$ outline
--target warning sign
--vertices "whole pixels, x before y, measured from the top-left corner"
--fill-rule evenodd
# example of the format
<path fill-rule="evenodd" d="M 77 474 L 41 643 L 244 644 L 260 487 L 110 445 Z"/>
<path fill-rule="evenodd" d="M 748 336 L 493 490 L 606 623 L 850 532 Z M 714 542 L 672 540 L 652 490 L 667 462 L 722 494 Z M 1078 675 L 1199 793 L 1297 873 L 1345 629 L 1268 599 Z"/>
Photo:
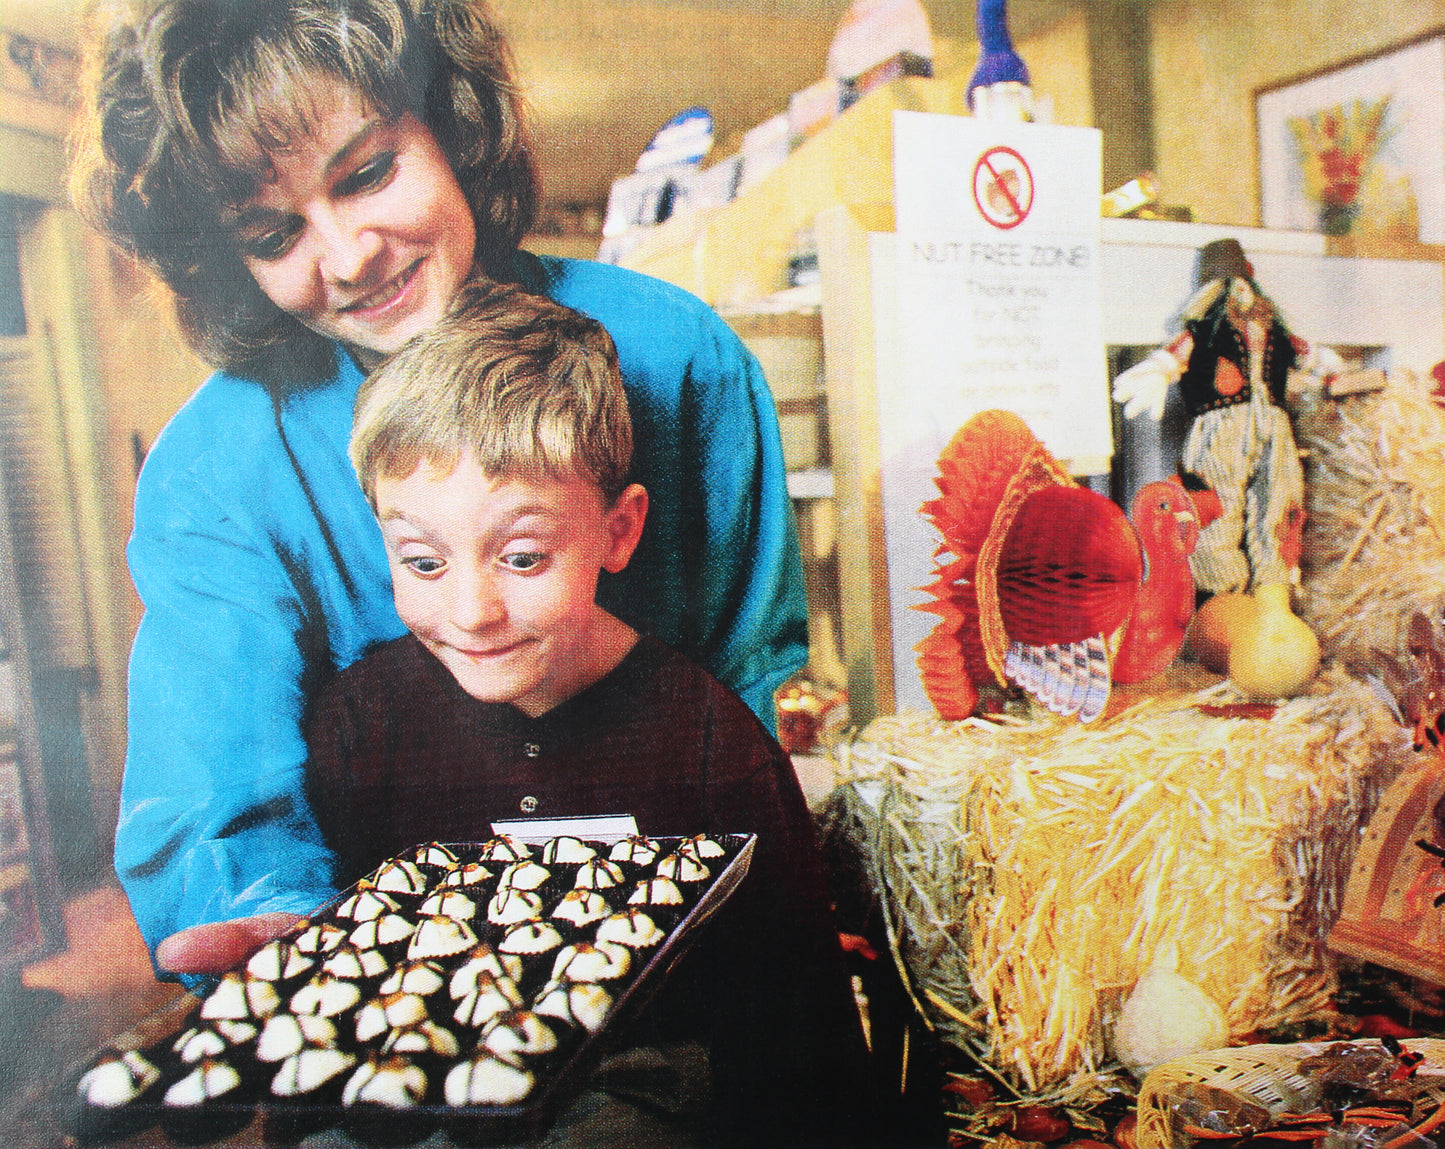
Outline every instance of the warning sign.
<path fill-rule="evenodd" d="M 973 176 L 974 201 L 981 215 L 988 224 L 1001 230 L 1009 230 L 1021 224 L 1028 215 L 1033 205 L 1034 195 L 1033 175 L 1028 163 L 1020 153 L 1011 147 L 997 146 L 984 151 L 975 165 Z"/>
<path fill-rule="evenodd" d="M 1096 129 L 981 120 L 970 117 L 898 111 L 894 113 L 894 174 L 900 379 L 889 387 L 890 410 L 880 415 L 880 433 L 898 450 L 911 450 L 927 435 L 946 437 L 976 411 L 998 406 L 1019 414 L 1056 457 L 1081 465 L 1106 467 L 1113 448 L 1102 326 L 1098 258 L 1100 231 L 1101 135 Z M 902 403 L 901 393 L 917 386 L 914 403 Z"/>
<path fill-rule="evenodd" d="M 953 433 L 973 414 L 994 407 L 1017 412 L 1054 455 L 1080 474 L 1107 472 L 1113 444 L 1100 297 L 1099 259 L 1102 145 L 1096 129 L 897 111 L 894 115 L 894 198 L 896 229 L 891 249 L 872 273 L 880 335 L 876 339 L 880 492 L 887 556 L 895 702 L 901 708 L 930 706 L 921 688 L 914 649 L 936 620 L 920 609 L 938 541 L 918 507 L 935 495 L 936 459 Z"/>

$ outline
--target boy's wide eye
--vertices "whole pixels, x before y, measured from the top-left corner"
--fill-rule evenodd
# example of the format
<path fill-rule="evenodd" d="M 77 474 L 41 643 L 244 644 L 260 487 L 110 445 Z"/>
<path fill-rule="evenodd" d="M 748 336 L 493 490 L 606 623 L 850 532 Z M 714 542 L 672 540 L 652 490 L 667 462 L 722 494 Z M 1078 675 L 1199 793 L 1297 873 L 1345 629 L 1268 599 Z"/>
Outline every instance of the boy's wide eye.
<path fill-rule="evenodd" d="M 401 564 L 416 574 L 425 577 L 433 576 L 440 573 L 445 567 L 445 561 L 435 556 L 415 556 L 400 559 Z"/>
<path fill-rule="evenodd" d="M 515 552 L 502 556 L 501 563 L 512 570 L 522 572 L 532 571 L 541 565 L 545 558 L 541 552 Z"/>

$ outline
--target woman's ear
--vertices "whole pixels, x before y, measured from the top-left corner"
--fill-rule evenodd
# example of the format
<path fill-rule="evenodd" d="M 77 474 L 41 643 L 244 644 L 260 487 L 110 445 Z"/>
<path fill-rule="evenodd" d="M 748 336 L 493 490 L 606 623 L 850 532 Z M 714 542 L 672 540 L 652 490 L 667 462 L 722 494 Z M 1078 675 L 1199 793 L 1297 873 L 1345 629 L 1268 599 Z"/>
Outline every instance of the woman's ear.
<path fill-rule="evenodd" d="M 649 499 L 646 489 L 639 484 L 633 483 L 624 489 L 607 512 L 607 527 L 609 535 L 609 545 L 602 565 L 607 572 L 618 573 L 626 567 L 640 540 L 645 522 Z"/>

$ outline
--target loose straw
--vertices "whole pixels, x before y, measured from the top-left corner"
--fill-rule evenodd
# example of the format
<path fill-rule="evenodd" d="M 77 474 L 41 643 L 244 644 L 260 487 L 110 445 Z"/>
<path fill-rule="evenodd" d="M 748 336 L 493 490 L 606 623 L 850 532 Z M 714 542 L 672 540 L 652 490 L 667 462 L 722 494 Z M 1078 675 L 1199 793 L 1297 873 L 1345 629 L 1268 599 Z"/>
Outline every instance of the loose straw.
<path fill-rule="evenodd" d="M 1046 715 L 1011 724 L 951 723 L 917 713 L 879 719 L 838 752 L 844 800 L 881 894 L 891 949 L 920 1011 L 945 1039 L 972 1054 L 1029 1096 L 1066 1096 L 1117 1072 L 1108 1039 L 1123 998 L 1159 955 L 1177 953 L 1177 970 L 1217 1001 L 1235 1035 L 1303 1019 L 1326 1009 L 1338 982 L 1323 940 L 1337 913 L 1357 838 L 1390 778 L 1412 760 L 1405 733 L 1368 686 L 1333 668 L 1322 675 L 1313 694 L 1285 703 L 1269 721 L 1207 716 L 1197 705 L 1239 700 L 1228 684 L 1143 698 L 1120 715 L 1087 726 Z"/>

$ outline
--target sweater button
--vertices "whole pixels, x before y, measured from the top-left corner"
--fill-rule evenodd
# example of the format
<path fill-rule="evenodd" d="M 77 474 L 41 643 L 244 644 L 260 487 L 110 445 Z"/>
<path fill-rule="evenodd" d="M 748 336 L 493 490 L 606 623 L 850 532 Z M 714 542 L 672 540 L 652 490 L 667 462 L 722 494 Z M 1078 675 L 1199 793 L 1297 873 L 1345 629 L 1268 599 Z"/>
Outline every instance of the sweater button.
<path fill-rule="evenodd" d="M 524 744 L 523 749 L 524 755 L 529 758 L 535 758 L 539 756 L 541 752 L 541 746 L 534 742 L 529 742 Z"/>
<path fill-rule="evenodd" d="M 525 814 L 532 814 L 538 809 L 539 801 L 535 796 L 527 795 L 522 798 L 519 804 L 520 811 Z"/>

